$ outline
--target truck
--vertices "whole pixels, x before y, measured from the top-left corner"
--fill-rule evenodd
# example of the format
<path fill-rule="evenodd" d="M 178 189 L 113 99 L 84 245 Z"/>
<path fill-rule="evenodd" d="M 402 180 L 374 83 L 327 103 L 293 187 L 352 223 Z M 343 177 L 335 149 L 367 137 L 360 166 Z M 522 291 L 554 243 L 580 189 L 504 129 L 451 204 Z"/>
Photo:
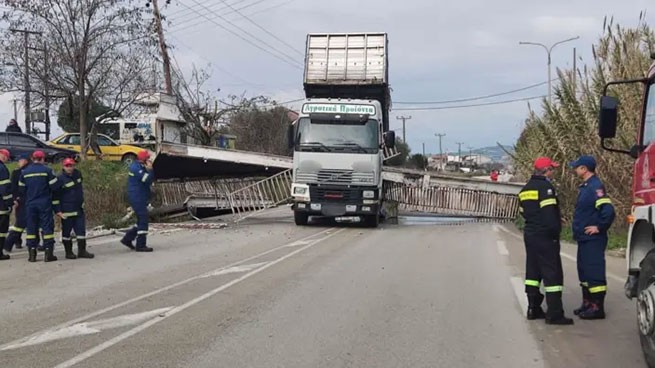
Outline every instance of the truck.
<path fill-rule="evenodd" d="M 633 168 L 631 213 L 628 217 L 629 226 L 626 251 L 627 270 L 628 276 L 624 287 L 626 296 L 630 299 L 637 298 L 637 323 L 644 357 L 649 368 L 655 368 L 655 196 L 655 62 L 652 63 L 646 77 L 628 80 L 613 81 L 606 84 L 600 100 L 599 123 L 598 133 L 601 139 L 601 146 L 608 151 L 630 155 L 635 161 Z M 610 86 L 635 83 L 643 85 L 644 89 L 637 142 L 629 149 L 618 149 L 611 146 L 606 140 L 616 138 L 619 100 L 608 93 Z M 650 57 L 655 61 L 655 53 Z"/>
<path fill-rule="evenodd" d="M 310 215 L 332 218 L 338 221 L 360 221 L 371 227 L 378 227 L 383 196 L 382 183 L 382 169 L 385 147 L 393 149 L 395 142 L 395 133 L 389 130 L 389 111 L 391 102 L 388 75 L 388 39 L 386 33 L 335 33 L 329 34 L 311 34 L 307 35 L 304 75 L 305 98 L 297 118 L 290 126 L 288 133 L 289 148 L 293 151 L 293 175 L 291 189 L 295 224 L 300 226 L 307 225 Z"/>

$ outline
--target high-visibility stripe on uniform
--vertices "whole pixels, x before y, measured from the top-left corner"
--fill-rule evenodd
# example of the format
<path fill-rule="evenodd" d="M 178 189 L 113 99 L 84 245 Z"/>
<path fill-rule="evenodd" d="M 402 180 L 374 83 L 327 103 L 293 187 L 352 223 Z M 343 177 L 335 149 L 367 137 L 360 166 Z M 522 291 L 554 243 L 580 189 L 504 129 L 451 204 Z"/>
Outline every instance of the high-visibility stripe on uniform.
<path fill-rule="evenodd" d="M 11 211 L 9 210 L 2 210 L 1 212 L 0 210 L 0 215 L 5 215 L 10 214 Z"/>
<path fill-rule="evenodd" d="M 5 180 L 0 180 L 0 185 L 4 185 L 12 183 L 11 182 L 11 180 L 7 179 Z"/>
<path fill-rule="evenodd" d="M 544 289 L 546 293 L 561 292 L 563 291 L 563 286 L 559 285 L 555 285 L 557 286 L 548 286 L 544 287 Z"/>
<path fill-rule="evenodd" d="M 4 196 L 3 197 L 4 200 L 12 199 L 13 197 L 13 195 L 12 194 L 9 194 Z"/>
<path fill-rule="evenodd" d="M 135 176 L 134 173 L 130 172 L 127 174 L 130 176 Z"/>
<path fill-rule="evenodd" d="M 525 285 L 528 286 L 539 287 L 540 285 L 540 281 L 538 280 L 532 280 L 526 279 L 525 281 Z"/>
<path fill-rule="evenodd" d="M 72 181 L 67 183 L 64 185 L 64 187 L 69 188 L 74 186 L 76 184 L 74 183 L 76 182 Z"/>
<path fill-rule="evenodd" d="M 24 188 L 25 184 L 23 181 L 22 181 L 19 181 L 19 186 L 23 186 Z"/>
<path fill-rule="evenodd" d="M 589 286 L 588 282 L 581 282 L 580 285 L 584 287 L 588 287 Z"/>
<path fill-rule="evenodd" d="M 24 228 L 20 228 L 15 226 L 13 226 L 9 229 L 14 232 L 23 233 L 25 229 Z"/>
<path fill-rule="evenodd" d="M 49 181 L 50 186 L 51 185 L 55 184 L 58 180 L 56 177 L 54 178 L 53 179 Z"/>
<path fill-rule="evenodd" d="M 520 201 L 534 200 L 538 200 L 539 198 L 539 192 L 536 190 L 528 190 L 520 193 L 519 192 L 519 197 Z"/>
<path fill-rule="evenodd" d="M 603 285 L 601 286 L 597 286 L 589 288 L 589 292 L 593 294 L 597 293 L 606 292 L 607 290 L 607 286 Z"/>
<path fill-rule="evenodd" d="M 64 218 L 77 216 L 78 214 L 78 212 L 66 212 L 68 213 L 63 213 L 62 215 Z"/>
<path fill-rule="evenodd" d="M 52 202 L 53 205 L 58 205 L 60 204 L 60 200 L 55 200 L 53 201 Z"/>
<path fill-rule="evenodd" d="M 146 172 L 143 176 L 141 181 L 144 182 L 146 182 L 149 176 L 148 172 L 147 174 Z"/>
<path fill-rule="evenodd" d="M 85 240 L 86 238 L 86 236 L 82 235 L 76 235 L 76 238 L 79 240 Z"/>
<path fill-rule="evenodd" d="M 55 238 L 54 234 L 49 234 L 47 235 L 43 235 L 43 239 L 46 240 L 51 240 Z"/>
<path fill-rule="evenodd" d="M 138 231 L 137 234 L 140 235 L 147 235 L 148 233 L 148 231 Z"/>
<path fill-rule="evenodd" d="M 28 240 L 32 240 L 36 239 L 36 235 L 27 235 L 26 238 Z"/>
<path fill-rule="evenodd" d="M 552 205 L 556 205 L 557 204 L 557 200 L 555 198 L 551 198 L 549 199 L 543 200 L 540 202 L 540 206 L 541 208 Z"/>
<path fill-rule="evenodd" d="M 80 179 L 79 177 L 77 180 L 77 183 L 81 183 L 82 181 L 81 177 Z"/>
<path fill-rule="evenodd" d="M 44 176 L 48 176 L 48 174 L 46 173 L 30 173 L 32 174 L 28 174 L 24 175 L 25 178 L 36 177 Z"/>
<path fill-rule="evenodd" d="M 6 238 L 8 234 L 6 233 L 0 233 L 0 238 Z"/>
<path fill-rule="evenodd" d="M 604 204 L 612 204 L 610 198 L 601 198 L 595 201 L 595 207 L 598 208 Z"/>

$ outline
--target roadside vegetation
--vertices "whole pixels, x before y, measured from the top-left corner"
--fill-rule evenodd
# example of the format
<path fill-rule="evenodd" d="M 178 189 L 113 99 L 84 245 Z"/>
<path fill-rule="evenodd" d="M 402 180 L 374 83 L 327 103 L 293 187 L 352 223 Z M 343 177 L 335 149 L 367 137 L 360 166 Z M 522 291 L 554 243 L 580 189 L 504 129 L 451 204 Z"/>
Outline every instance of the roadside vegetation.
<path fill-rule="evenodd" d="M 626 28 L 614 23 L 612 19 L 606 19 L 601 37 L 593 47 L 593 60 L 579 70 L 558 70 L 558 79 L 554 86 L 552 106 L 547 100 L 542 101 L 543 113 L 531 112 L 525 122 L 524 128 L 516 144 L 513 158 L 517 173 L 524 181 L 531 173 L 533 160 L 540 156 L 548 156 L 564 165 L 554 179 L 559 194 L 564 219 L 570 224 L 580 181 L 565 165 L 583 154 L 590 154 L 596 157 L 598 164 L 597 173 L 603 181 L 617 211 L 617 216 L 613 226 L 610 243 L 611 247 L 625 247 L 627 224 L 625 220 L 630 211 L 633 159 L 626 155 L 607 152 L 602 149 L 597 135 L 598 127 L 599 99 L 607 81 L 645 77 L 652 60 L 650 56 L 651 50 L 655 50 L 655 35 L 641 14 L 636 28 Z M 628 148 L 635 144 L 641 110 L 643 87 L 637 84 L 617 86 L 609 91 L 621 100 L 617 138 L 611 143 L 618 148 Z"/>

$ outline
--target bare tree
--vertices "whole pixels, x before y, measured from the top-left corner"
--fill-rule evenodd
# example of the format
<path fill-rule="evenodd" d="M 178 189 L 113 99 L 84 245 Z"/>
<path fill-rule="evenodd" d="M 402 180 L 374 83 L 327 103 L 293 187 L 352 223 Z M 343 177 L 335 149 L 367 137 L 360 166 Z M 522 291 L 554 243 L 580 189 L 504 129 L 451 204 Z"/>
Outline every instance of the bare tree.
<path fill-rule="evenodd" d="M 22 28 L 41 33 L 41 40 L 48 48 L 49 53 L 47 78 L 34 69 L 41 69 L 37 62 L 29 67 L 41 82 L 49 86 L 56 96 L 78 102 L 73 104 L 79 111 L 82 156 L 86 155 L 88 127 L 87 120 L 91 100 L 97 100 L 104 104 L 118 106 L 114 110 L 119 113 L 130 105 L 139 87 L 146 86 L 138 80 L 150 66 L 144 61 L 154 55 L 155 45 L 149 23 L 143 18 L 144 10 L 142 3 L 134 0 L 81 0 L 69 1 L 47 0 L 0 0 L 0 4 L 10 8 L 1 18 L 12 28 Z M 15 65 L 23 65 L 25 61 L 23 55 L 24 45 L 14 34 L 6 32 L 3 42 L 3 59 Z M 21 85 L 20 68 L 16 68 L 17 72 L 5 74 L 10 78 L 2 83 L 6 90 Z"/>
<path fill-rule="evenodd" d="M 211 76 L 206 70 L 194 67 L 189 78 L 185 78 L 179 70 L 174 73 L 174 81 L 173 91 L 178 103 L 178 107 L 186 123 L 186 135 L 202 145 L 214 145 L 217 137 L 229 123 L 229 118 L 236 113 L 250 108 L 255 105 L 269 102 L 266 98 L 261 96 L 249 98 L 242 96 L 230 96 L 226 99 L 219 99 L 218 94 L 219 90 L 212 91 L 205 86 Z"/>

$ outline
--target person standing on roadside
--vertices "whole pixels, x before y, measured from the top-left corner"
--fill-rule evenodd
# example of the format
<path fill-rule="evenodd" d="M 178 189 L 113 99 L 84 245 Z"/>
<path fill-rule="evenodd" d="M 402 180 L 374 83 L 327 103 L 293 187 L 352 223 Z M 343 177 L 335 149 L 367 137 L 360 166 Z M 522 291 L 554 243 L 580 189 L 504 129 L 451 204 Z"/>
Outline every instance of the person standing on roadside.
<path fill-rule="evenodd" d="M 528 300 L 527 320 L 533 320 L 545 318 L 546 324 L 561 325 L 572 325 L 574 320 L 565 317 L 562 302 L 563 280 L 563 273 L 560 250 L 561 216 L 555 189 L 551 182 L 554 171 L 560 165 L 545 157 L 540 157 L 534 161 L 534 173 L 528 182 L 519 193 L 520 211 L 525 220 L 524 239 L 526 250 L 526 269 L 525 290 Z M 539 291 L 542 280 L 546 294 L 546 301 L 548 308 L 546 313 L 540 308 L 545 296 Z"/>
<path fill-rule="evenodd" d="M 57 177 L 60 183 L 59 190 L 54 193 L 53 202 L 54 210 L 58 217 L 62 218 L 62 242 L 64 246 L 66 259 L 73 259 L 80 258 L 93 259 L 94 255 L 86 250 L 86 227 L 84 207 L 84 197 L 83 180 L 81 172 L 75 168 L 75 159 L 68 158 L 63 161 L 63 166 L 62 173 Z M 73 251 L 73 240 L 70 235 L 74 230 L 78 248 L 77 256 Z"/>
<path fill-rule="evenodd" d="M 596 159 L 591 156 L 582 156 L 569 164 L 574 169 L 577 176 L 584 181 L 580 186 L 574 214 L 572 227 L 574 239 L 578 242 L 577 265 L 583 300 L 581 306 L 573 312 L 582 319 L 592 320 L 605 318 L 604 301 L 607 290 L 605 254 L 608 241 L 607 232 L 615 218 L 615 210 L 602 182 L 595 173 L 596 169 Z"/>
<path fill-rule="evenodd" d="M 147 247 L 147 239 L 149 223 L 148 205 L 151 197 L 151 186 L 153 182 L 154 176 L 152 164 L 150 160 L 150 155 L 148 151 L 143 150 L 137 153 L 137 160 L 132 163 L 129 168 L 127 188 L 129 203 L 137 217 L 137 223 L 132 229 L 128 230 L 120 242 L 127 247 L 138 252 L 152 252 L 153 248 Z M 136 246 L 132 243 L 136 238 Z"/>
<path fill-rule="evenodd" d="M 20 195 L 19 182 L 22 171 L 29 163 L 29 157 L 26 155 L 21 155 L 18 159 L 18 166 L 12 171 L 11 178 L 11 184 L 13 197 L 14 221 L 14 225 L 9 229 L 9 233 L 4 245 L 5 250 L 11 252 L 14 246 L 18 249 L 22 249 L 22 234 L 25 230 L 27 220 L 24 202 L 23 198 Z"/>
<path fill-rule="evenodd" d="M 5 149 L 0 149 L 0 245 L 0 260 L 9 260 L 11 256 L 3 254 L 3 250 L 9 226 L 11 210 L 13 202 L 13 195 L 11 191 L 11 183 L 9 171 L 5 164 L 10 158 L 10 152 Z"/>
<path fill-rule="evenodd" d="M 15 119 L 11 119 L 8 124 L 5 131 L 8 132 L 18 133 L 22 133 L 22 130 Z"/>

